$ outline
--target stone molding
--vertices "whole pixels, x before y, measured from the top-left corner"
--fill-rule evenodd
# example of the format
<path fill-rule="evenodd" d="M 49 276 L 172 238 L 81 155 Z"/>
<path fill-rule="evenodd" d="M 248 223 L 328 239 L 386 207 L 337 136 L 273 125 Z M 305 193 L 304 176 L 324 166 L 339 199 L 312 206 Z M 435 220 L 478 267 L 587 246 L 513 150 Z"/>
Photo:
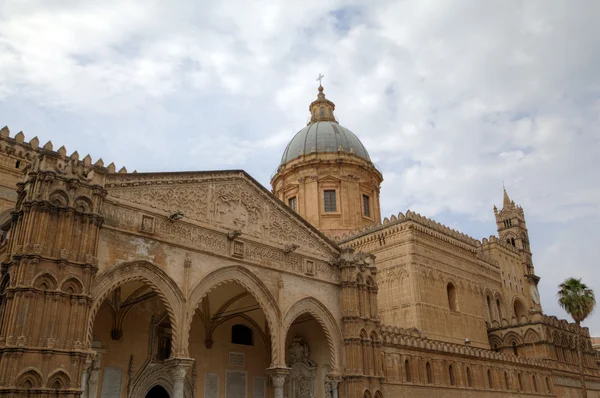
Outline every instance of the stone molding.
<path fill-rule="evenodd" d="M 306 313 L 313 315 L 317 322 L 321 325 L 326 336 L 330 352 L 330 356 L 331 366 L 334 372 L 340 372 L 341 366 L 341 351 L 343 344 L 342 334 L 336 320 L 326 307 L 317 300 L 311 297 L 305 297 L 292 304 L 287 310 L 283 319 L 283 324 L 282 335 L 287 336 L 288 331 L 294 321 L 299 316 Z"/>

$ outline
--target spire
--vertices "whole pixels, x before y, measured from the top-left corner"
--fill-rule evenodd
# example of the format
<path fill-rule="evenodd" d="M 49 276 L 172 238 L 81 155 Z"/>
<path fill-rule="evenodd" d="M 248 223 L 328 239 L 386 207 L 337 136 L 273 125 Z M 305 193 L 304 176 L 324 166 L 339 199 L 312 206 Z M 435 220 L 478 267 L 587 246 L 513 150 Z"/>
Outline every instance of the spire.
<path fill-rule="evenodd" d="M 310 104 L 309 109 L 311 116 L 310 120 L 308 124 L 309 125 L 316 122 L 323 121 L 328 121 L 338 123 L 334 115 L 335 105 L 331 100 L 326 99 L 323 86 L 321 84 L 322 79 L 324 76 L 320 74 L 317 80 L 320 84 L 318 88 L 318 92 L 317 99 Z"/>
<path fill-rule="evenodd" d="M 506 208 L 511 206 L 511 201 L 509 197 L 505 188 L 503 187 L 504 192 L 503 203 L 503 207 Z"/>

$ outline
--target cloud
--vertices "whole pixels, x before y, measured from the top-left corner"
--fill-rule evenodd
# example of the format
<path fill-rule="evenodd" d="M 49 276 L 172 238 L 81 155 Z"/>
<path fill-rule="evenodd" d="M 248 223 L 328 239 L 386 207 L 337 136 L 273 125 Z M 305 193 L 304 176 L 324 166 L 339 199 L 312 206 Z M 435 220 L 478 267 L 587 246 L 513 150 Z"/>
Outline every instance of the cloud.
<path fill-rule="evenodd" d="M 600 277 L 591 272 L 600 253 L 594 243 L 600 236 L 592 226 L 600 221 L 599 135 L 600 113 L 600 47 L 599 4 L 594 1 L 580 1 L 576 7 L 566 3 L 539 1 L 484 2 L 306 1 L 301 3 L 266 1 L 219 2 L 178 1 L 173 3 L 125 1 L 82 2 L 6 1 L 0 23 L 0 121 L 14 128 L 98 157 L 140 170 L 244 168 L 267 186 L 288 140 L 307 122 L 307 106 L 316 96 L 316 75 L 323 72 L 326 95 L 336 103 L 337 118 L 359 136 L 384 174 L 382 200 L 383 216 L 412 209 L 447 222 L 478 238 L 495 232 L 492 204 L 500 204 L 503 180 L 514 200 L 525 208 L 545 307 L 554 310 L 555 285 L 566 269 L 600 291 Z M 600 335 L 600 316 L 588 321 L 594 332 Z"/>

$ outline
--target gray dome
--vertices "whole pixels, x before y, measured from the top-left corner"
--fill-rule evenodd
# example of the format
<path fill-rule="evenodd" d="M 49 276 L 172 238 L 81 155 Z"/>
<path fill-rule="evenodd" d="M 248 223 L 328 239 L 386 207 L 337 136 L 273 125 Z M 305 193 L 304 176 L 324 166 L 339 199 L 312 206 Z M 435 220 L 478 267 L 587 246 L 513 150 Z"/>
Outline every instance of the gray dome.
<path fill-rule="evenodd" d="M 319 121 L 310 124 L 301 130 L 295 135 L 287 146 L 284 152 L 281 160 L 281 164 L 285 164 L 303 154 L 320 153 L 337 153 L 340 149 L 344 152 L 352 153 L 370 162 L 370 158 L 367 151 L 357 136 L 348 129 L 335 122 L 329 121 Z"/>

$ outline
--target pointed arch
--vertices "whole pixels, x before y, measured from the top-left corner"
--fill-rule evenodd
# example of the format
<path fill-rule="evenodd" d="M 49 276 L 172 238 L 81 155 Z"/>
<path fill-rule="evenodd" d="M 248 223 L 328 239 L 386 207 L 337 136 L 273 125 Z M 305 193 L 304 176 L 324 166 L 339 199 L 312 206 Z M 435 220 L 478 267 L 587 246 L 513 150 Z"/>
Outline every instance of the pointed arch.
<path fill-rule="evenodd" d="M 65 279 L 61 284 L 60 290 L 67 293 L 72 294 L 82 294 L 84 289 L 83 284 L 77 277 L 71 276 Z"/>
<path fill-rule="evenodd" d="M 519 321 L 523 316 L 527 317 L 527 311 L 524 305 L 521 300 L 517 297 L 516 296 L 513 300 L 513 305 L 514 315 Z"/>
<path fill-rule="evenodd" d="M 534 343 L 540 340 L 540 338 L 537 332 L 532 329 L 528 329 L 525 334 L 524 337 L 524 342 L 529 344 Z"/>
<path fill-rule="evenodd" d="M 272 365 L 284 365 L 284 357 L 279 355 L 283 350 L 279 348 L 283 343 L 279 340 L 281 329 L 281 312 L 277 303 L 264 283 L 254 273 L 242 266 L 236 265 L 221 268 L 211 272 L 203 278 L 192 288 L 189 301 L 186 310 L 186 319 L 181 335 L 182 352 L 188 355 L 189 334 L 194 313 L 204 297 L 211 291 L 221 285 L 231 282 L 237 283 L 246 289 L 250 293 L 260 306 L 266 318 L 272 339 L 271 351 Z"/>
<path fill-rule="evenodd" d="M 516 333 L 512 331 L 511 331 L 504 336 L 504 346 L 510 346 L 514 343 L 517 345 L 521 345 L 523 342 L 522 338 Z"/>
<path fill-rule="evenodd" d="M 54 372 L 50 373 L 47 379 L 46 386 L 53 389 L 62 389 L 70 387 L 70 378 L 66 372 L 62 370 L 55 370 Z"/>
<path fill-rule="evenodd" d="M 46 290 L 56 290 L 58 283 L 55 277 L 48 273 L 42 273 L 35 276 L 33 280 L 33 286 L 39 289 Z"/>
<path fill-rule="evenodd" d="M 42 388 L 42 377 L 40 372 L 36 368 L 30 367 L 23 370 L 20 375 L 16 377 L 17 383 L 16 381 L 16 386 L 23 388 Z"/>
<path fill-rule="evenodd" d="M 91 290 L 92 304 L 87 324 L 87 343 L 91 345 L 94 320 L 97 313 L 100 307 L 109 294 L 117 288 L 129 282 L 138 281 L 148 284 L 149 286 L 160 298 L 167 311 L 172 328 L 172 355 L 176 355 L 181 354 L 180 351 L 178 335 L 181 322 L 179 310 L 185 301 L 183 294 L 175 282 L 157 265 L 145 260 L 134 261 L 122 263 L 108 269 L 97 276 L 94 282 Z"/>
<path fill-rule="evenodd" d="M 343 345 L 343 338 L 339 327 L 334 317 L 325 306 L 313 297 L 306 297 L 297 301 L 287 310 L 283 320 L 283 336 L 287 336 L 290 327 L 294 320 L 303 313 L 310 313 L 322 327 L 327 338 L 330 351 L 330 356 L 331 366 L 335 371 L 340 371 L 342 358 L 341 349 Z M 367 333 L 364 329 L 361 332 L 361 338 L 363 333 L 368 340 Z"/>

